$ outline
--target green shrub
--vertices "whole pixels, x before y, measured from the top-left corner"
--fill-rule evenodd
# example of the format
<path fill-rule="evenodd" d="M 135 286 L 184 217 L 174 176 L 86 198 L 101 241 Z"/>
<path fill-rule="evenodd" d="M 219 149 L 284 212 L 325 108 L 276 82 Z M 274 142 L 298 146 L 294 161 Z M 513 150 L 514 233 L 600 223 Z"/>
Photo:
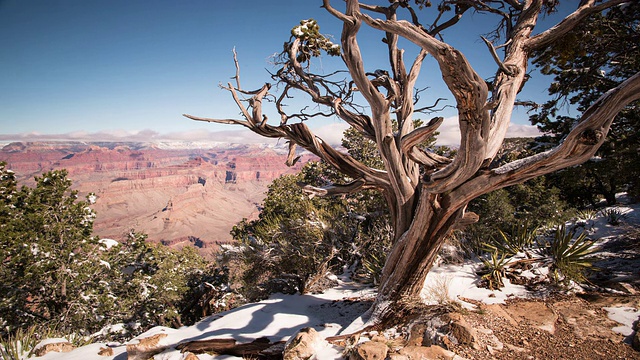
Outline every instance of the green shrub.
<path fill-rule="evenodd" d="M 548 258 L 553 279 L 556 284 L 563 283 L 567 284 L 570 280 L 580 283 L 586 282 L 585 272 L 592 267 L 593 259 L 591 256 L 595 251 L 594 245 L 595 241 L 588 238 L 586 232 L 582 232 L 576 237 L 576 229 L 572 229 L 567 231 L 566 226 L 563 224 L 556 228 L 552 238 L 540 244 L 541 254 Z"/>
<path fill-rule="evenodd" d="M 627 215 L 624 213 L 618 208 L 612 207 L 614 208 L 607 208 L 600 211 L 600 212 L 605 218 L 608 224 L 615 226 L 619 225 L 623 220 L 627 218 Z"/>
<path fill-rule="evenodd" d="M 596 219 L 597 213 L 595 210 L 589 209 L 584 209 L 576 211 L 576 216 L 578 220 L 591 221 Z"/>
<path fill-rule="evenodd" d="M 109 334 L 105 329 L 117 324 L 131 324 L 128 328 L 134 335 L 156 325 L 177 326 L 195 322 L 200 318 L 186 306 L 197 296 L 206 296 L 193 289 L 207 281 L 223 290 L 224 277 L 216 277 L 216 271 L 190 246 L 177 251 L 161 245 L 146 243 L 146 235 L 132 231 L 123 243 L 108 249 L 92 234 L 94 214 L 89 196 L 86 201 L 78 200 L 77 192 L 71 190 L 71 183 L 65 170 L 50 171 L 37 178 L 35 187 L 17 188 L 15 176 L 0 161 L 0 325 L 0 339 L 10 343 L 18 339 L 25 350 L 24 340 L 36 329 L 79 339 L 90 337 L 113 338 L 129 336 L 125 334 Z M 213 295 L 207 291 L 207 296 L 226 296 L 225 290 Z M 5 346 L 4 352 L 12 347 Z"/>

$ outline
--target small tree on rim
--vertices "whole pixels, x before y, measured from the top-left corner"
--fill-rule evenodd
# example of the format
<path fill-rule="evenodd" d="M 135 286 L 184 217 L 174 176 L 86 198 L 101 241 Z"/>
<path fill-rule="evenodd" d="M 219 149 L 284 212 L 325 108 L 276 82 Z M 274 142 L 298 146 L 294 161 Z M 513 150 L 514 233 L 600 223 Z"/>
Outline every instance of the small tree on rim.
<path fill-rule="evenodd" d="M 271 77 L 281 85 L 279 94 L 271 94 L 271 83 L 249 92 L 241 87 L 237 58 L 235 83 L 225 86 L 242 112 L 243 119 L 215 119 L 184 115 L 194 120 L 243 126 L 264 137 L 287 139 L 291 145 L 287 164 L 294 164 L 296 145 L 313 153 L 350 178 L 350 182 L 318 188 L 306 186 L 305 191 L 317 195 L 332 195 L 374 188 L 381 191 L 389 207 L 394 231 L 393 245 L 388 255 L 380 282 L 377 299 L 372 308 L 370 322 L 380 322 L 388 319 L 406 303 L 419 297 L 427 275 L 446 236 L 452 230 L 477 221 L 478 215 L 465 210 L 470 200 L 489 192 L 589 160 L 603 142 L 614 118 L 627 104 L 640 98 L 640 73 L 636 73 L 607 92 L 584 111 L 577 124 L 560 144 L 549 151 L 498 166 L 493 162 L 504 140 L 518 96 L 526 82 L 528 64 L 533 53 L 557 41 L 591 14 L 622 4 L 627 0 L 581 1 L 577 9 L 556 25 L 534 36 L 533 31 L 541 15 L 553 11 L 557 2 L 544 0 L 444 0 L 436 7 L 432 25 L 421 23 L 417 12 L 408 0 L 392 0 L 380 5 L 366 4 L 356 0 L 347 0 L 342 10 L 335 8 L 329 0 L 323 0 L 323 8 L 343 24 L 340 46 L 321 35 L 315 20 L 306 20 L 292 30 L 292 36 L 278 62 L 280 69 Z M 443 117 L 435 117 L 424 126 L 414 127 L 413 114 L 434 109 L 436 104 L 420 108 L 417 102 L 419 91 L 414 88 L 427 54 L 434 58 L 444 81 L 456 101 L 461 140 L 458 154 L 451 160 L 419 146 L 442 125 Z M 496 64 L 495 76 L 488 82 L 481 78 L 460 51 L 442 40 L 442 31 L 456 25 L 463 16 L 471 12 L 496 18 L 495 42 L 502 38 L 503 43 L 497 47 L 490 39 L 482 38 Z M 336 116 L 376 144 L 384 166 L 383 171 L 371 168 L 349 155 L 336 150 L 314 134 L 303 121 L 317 116 Z M 381 31 L 388 54 L 388 70 L 366 70 L 358 39 L 360 29 L 363 25 Z M 308 62 L 323 51 L 331 55 L 340 55 L 348 71 L 348 79 L 336 80 L 341 74 L 314 74 Z M 284 104 L 295 90 L 307 95 L 322 109 L 316 113 L 286 111 Z M 263 111 L 263 102 L 271 99 L 280 118 L 279 124 L 271 125 Z M 410 63 L 406 63 L 400 39 L 417 46 L 417 54 Z M 430 1 L 420 0 L 415 2 L 421 9 L 430 7 Z M 359 106 L 354 101 L 360 98 L 366 100 L 366 106 Z"/>

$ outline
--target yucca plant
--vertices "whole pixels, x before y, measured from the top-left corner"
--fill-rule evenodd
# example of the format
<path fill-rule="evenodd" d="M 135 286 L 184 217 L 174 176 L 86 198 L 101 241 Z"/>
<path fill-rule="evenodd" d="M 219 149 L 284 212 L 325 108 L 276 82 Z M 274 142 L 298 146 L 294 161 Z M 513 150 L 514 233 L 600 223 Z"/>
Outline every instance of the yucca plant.
<path fill-rule="evenodd" d="M 568 231 L 564 223 L 556 228 L 552 239 L 541 245 L 542 254 L 548 257 L 551 266 L 550 270 L 556 284 L 562 282 L 566 283 L 572 280 L 581 283 L 586 282 L 585 271 L 593 267 L 593 260 L 591 256 L 596 250 L 594 247 L 595 241 L 588 238 L 587 233 L 583 231 L 575 238 L 577 230 L 574 228 Z"/>
<path fill-rule="evenodd" d="M 503 279 L 506 275 L 506 267 L 510 260 L 510 259 L 505 253 L 501 253 L 498 251 L 494 251 L 489 259 L 481 258 L 484 266 L 480 272 L 482 280 L 486 282 L 486 287 L 491 290 L 495 290 L 504 287 Z"/>
<path fill-rule="evenodd" d="M 576 211 L 575 218 L 575 224 L 588 230 L 592 229 L 595 220 L 597 215 L 596 211 L 592 209 L 584 209 Z"/>
<path fill-rule="evenodd" d="M 382 273 L 386 256 L 384 256 L 379 254 L 371 253 L 367 257 L 362 258 L 362 266 L 364 273 L 364 277 L 372 282 L 374 285 L 378 285 L 379 279 Z"/>
<path fill-rule="evenodd" d="M 530 227 L 529 222 L 527 221 L 518 221 L 512 228 L 510 233 L 508 234 L 499 229 L 499 239 L 491 238 L 490 241 L 483 244 L 484 249 L 488 252 L 498 252 L 506 255 L 511 256 L 524 251 L 532 246 L 537 236 L 538 227 Z"/>
<path fill-rule="evenodd" d="M 25 329 L 19 328 L 15 333 L 4 338 L 0 342 L 0 359 L 5 360 L 20 360 L 29 358 L 34 347 L 38 344 L 40 336 L 38 336 L 35 325 Z"/>
<path fill-rule="evenodd" d="M 622 212 L 619 208 L 608 208 L 601 210 L 601 214 L 605 217 L 608 224 L 615 226 L 620 224 L 622 220 L 626 219 L 627 215 Z"/>
<path fill-rule="evenodd" d="M 581 210 L 576 211 L 576 217 L 578 220 L 589 221 L 595 220 L 597 213 L 595 210 L 591 209 L 585 209 Z"/>

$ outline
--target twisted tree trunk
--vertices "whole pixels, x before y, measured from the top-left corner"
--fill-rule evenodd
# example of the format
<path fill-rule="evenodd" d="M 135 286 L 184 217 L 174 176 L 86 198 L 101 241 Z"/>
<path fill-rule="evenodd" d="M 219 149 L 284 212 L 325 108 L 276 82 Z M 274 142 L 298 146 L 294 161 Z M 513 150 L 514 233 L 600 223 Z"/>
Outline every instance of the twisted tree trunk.
<path fill-rule="evenodd" d="M 589 108 L 565 140 L 554 149 L 497 167 L 491 165 L 504 140 L 519 93 L 525 84 L 528 62 L 533 51 L 543 48 L 565 34 L 591 14 L 622 3 L 626 0 L 609 0 L 597 4 L 594 0 L 582 1 L 578 8 L 555 26 L 532 36 L 539 14 L 553 6 L 543 0 L 501 1 L 463 0 L 446 2 L 451 6 L 438 7 L 437 20 L 430 26 L 421 25 L 417 14 L 408 1 L 392 0 L 380 6 L 347 0 L 343 12 L 334 8 L 329 0 L 323 0 L 323 7 L 343 24 L 340 53 L 351 80 L 332 80 L 336 74 L 322 75 L 310 73 L 309 62 L 322 51 L 335 56 L 337 46 L 319 33 L 316 22 L 308 19 L 292 30 L 292 38 L 285 46 L 279 70 L 272 78 L 284 86 L 279 96 L 273 95 L 275 108 L 280 117 L 280 125 L 270 125 L 261 105 L 271 90 L 269 83 L 254 92 L 240 88 L 239 66 L 236 58 L 236 85 L 225 86 L 242 112 L 243 119 L 211 119 L 184 115 L 194 120 L 241 125 L 265 137 L 287 139 L 290 144 L 288 164 L 295 163 L 296 145 L 305 148 L 352 179 L 349 184 L 336 184 L 323 188 L 305 187 L 308 192 L 318 195 L 332 195 L 374 188 L 382 191 L 389 206 L 395 237 L 384 267 L 377 300 L 372 311 L 372 321 L 385 321 L 404 303 L 419 300 L 425 279 L 447 235 L 451 230 L 477 221 L 477 215 L 464 211 L 469 201 L 488 192 L 583 162 L 592 157 L 603 142 L 615 116 L 626 105 L 640 98 L 640 74 L 636 74 L 608 92 Z M 414 129 L 413 112 L 435 111 L 435 106 L 417 107 L 415 85 L 427 54 L 434 58 L 458 109 L 461 143 L 455 158 L 447 159 L 419 146 L 435 132 L 443 119 L 437 116 L 424 126 Z M 461 52 L 442 40 L 441 33 L 456 24 L 469 9 L 499 18 L 497 29 L 504 29 L 503 56 L 499 56 L 493 43 L 482 37 L 496 65 L 496 72 L 490 87 L 475 71 Z M 305 120 L 317 116 L 336 116 L 376 143 L 385 171 L 369 168 L 349 155 L 336 150 L 320 139 L 302 122 L 288 124 L 291 119 Z M 358 41 L 359 29 L 365 25 L 382 32 L 389 56 L 389 71 L 379 70 L 367 72 Z M 303 109 L 297 113 L 284 112 L 284 103 L 293 91 L 302 92 L 327 111 L 310 114 Z M 401 38 L 416 46 L 417 54 L 409 67 L 405 65 L 404 52 L 398 45 Z M 365 112 L 353 102 L 355 91 L 364 98 L 370 111 Z M 409 16 L 410 21 L 398 20 L 398 10 Z M 241 96 L 248 97 L 246 107 Z"/>

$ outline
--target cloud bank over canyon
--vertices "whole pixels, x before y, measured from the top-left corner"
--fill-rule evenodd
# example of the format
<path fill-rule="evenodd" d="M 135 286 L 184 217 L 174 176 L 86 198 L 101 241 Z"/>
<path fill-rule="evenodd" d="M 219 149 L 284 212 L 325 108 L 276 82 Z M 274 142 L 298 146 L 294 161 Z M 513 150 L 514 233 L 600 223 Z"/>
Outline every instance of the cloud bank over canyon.
<path fill-rule="evenodd" d="M 149 129 L 137 131 L 115 130 L 106 130 L 95 132 L 79 131 L 57 134 L 45 134 L 36 132 L 13 134 L 0 134 L 0 142 L 27 141 L 79 141 L 130 142 L 209 142 L 232 143 L 261 144 L 276 144 L 285 140 L 269 139 L 261 137 L 246 129 L 234 129 L 222 131 L 214 131 L 203 129 L 175 132 L 162 133 Z M 349 126 L 345 123 L 335 121 L 313 129 L 316 135 L 328 143 L 335 145 L 340 145 L 343 133 Z M 437 145 L 457 146 L 460 142 L 459 127 L 456 117 L 445 119 L 442 125 L 438 130 L 440 134 L 437 141 Z M 535 126 L 516 124 L 512 123 L 508 130 L 507 137 L 533 137 L 542 135 Z"/>

